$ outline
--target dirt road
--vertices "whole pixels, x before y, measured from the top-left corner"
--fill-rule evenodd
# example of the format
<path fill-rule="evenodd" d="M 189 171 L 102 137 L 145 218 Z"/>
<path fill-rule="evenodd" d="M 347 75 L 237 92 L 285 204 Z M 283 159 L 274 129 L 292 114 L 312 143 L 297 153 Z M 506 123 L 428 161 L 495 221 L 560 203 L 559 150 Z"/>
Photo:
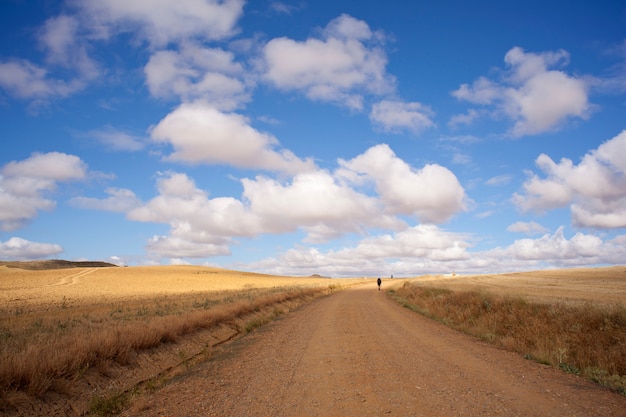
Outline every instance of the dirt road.
<path fill-rule="evenodd" d="M 399 306 L 373 284 L 345 290 L 319 300 L 225 347 L 215 358 L 173 381 L 161 390 L 134 403 L 124 416 L 466 416 L 626 416 L 626 398 L 579 378 L 524 359 L 518 355 L 497 349 L 485 343 L 459 333 Z"/>

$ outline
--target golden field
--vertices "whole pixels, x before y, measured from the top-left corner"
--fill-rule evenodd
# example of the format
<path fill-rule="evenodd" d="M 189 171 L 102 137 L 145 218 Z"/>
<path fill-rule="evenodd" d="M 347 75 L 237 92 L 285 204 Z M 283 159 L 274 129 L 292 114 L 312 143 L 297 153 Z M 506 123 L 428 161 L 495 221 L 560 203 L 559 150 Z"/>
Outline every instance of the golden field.
<path fill-rule="evenodd" d="M 327 295 L 342 287 L 366 283 L 375 287 L 374 279 L 331 279 L 319 277 L 283 277 L 197 266 L 95 267 L 28 270 L 0 264 L 0 411 L 12 416 L 51 415 L 113 414 L 138 387 L 155 387 L 182 366 L 208 358 L 213 350 L 223 342 L 243 334 L 317 297 Z M 575 372 L 586 372 L 603 384 L 622 390 L 626 387 L 625 365 L 626 321 L 626 267 L 536 271 L 510 274 L 429 276 L 384 280 L 383 289 L 389 289 L 400 302 L 447 324 L 534 359 Z M 599 333 L 589 333 L 584 326 L 596 327 Z M 565 316 L 574 321 L 563 323 L 556 319 Z M 526 324 L 516 330 L 515 323 Z"/>
<path fill-rule="evenodd" d="M 536 361 L 559 368 L 567 372 L 583 376 L 626 395 L 626 266 L 606 268 L 586 268 L 491 275 L 422 277 L 409 281 L 391 291 L 394 297 L 405 306 L 454 328 Z"/>
<path fill-rule="evenodd" d="M 516 297 L 522 297 L 530 301 L 552 303 L 556 302 L 567 303 L 619 304 L 626 307 L 626 266 L 617 266 L 613 267 L 561 269 L 532 271 L 500 274 L 429 276 L 417 277 L 416 281 L 439 287 L 462 291 L 474 290 L 479 291 L 483 290 L 504 295 Z"/>
<path fill-rule="evenodd" d="M 329 279 L 323 278 L 282 277 L 195 266 L 155 266 L 135 267 L 79 268 L 44 270 L 29 270 L 0 266 L 0 304 L 5 308 L 39 308 L 63 302 L 67 305 L 79 305 L 103 302 L 134 300 L 164 296 L 199 294 L 208 292 L 233 291 L 255 288 L 267 288 L 297 286 L 320 286 L 329 285 Z"/>
<path fill-rule="evenodd" d="M 89 409 L 97 406 L 87 404 L 98 398 L 111 396 L 111 388 L 123 392 L 191 359 L 208 353 L 210 347 L 247 332 L 311 299 L 328 294 L 341 285 L 349 285 L 363 280 L 334 280 L 318 277 L 282 277 L 195 266 L 102 267 L 27 270 L 0 265 L 0 411 L 32 413 L 29 407 L 34 403 L 48 404 L 57 401 L 59 396 L 72 399 L 71 409 Z M 45 407 L 38 415 L 52 412 Z"/>

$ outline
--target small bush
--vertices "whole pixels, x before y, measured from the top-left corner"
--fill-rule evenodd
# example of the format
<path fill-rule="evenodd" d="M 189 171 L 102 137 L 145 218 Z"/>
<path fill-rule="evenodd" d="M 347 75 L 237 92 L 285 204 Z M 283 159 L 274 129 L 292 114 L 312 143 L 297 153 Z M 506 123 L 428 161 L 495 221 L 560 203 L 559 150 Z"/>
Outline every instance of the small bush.
<path fill-rule="evenodd" d="M 402 287 L 393 292 L 393 296 L 403 305 L 452 327 L 542 363 L 548 364 L 574 374 L 582 374 L 599 383 L 624 392 L 626 384 L 626 310 L 623 306 L 599 307 L 589 304 L 580 306 L 532 303 L 520 298 L 500 296 L 480 291 L 454 291 L 405 283 Z"/>
<path fill-rule="evenodd" d="M 44 318 L 38 311 L 31 314 L 23 312 L 0 332 L 2 343 L 0 347 L 0 410 L 16 406 L 23 394 L 36 398 L 54 387 L 57 379 L 73 379 L 93 367 L 97 368 L 108 361 L 113 361 L 121 365 L 128 364 L 134 352 L 156 347 L 164 343 L 175 343 L 181 336 L 224 323 L 229 323 L 254 313 L 253 318 L 242 319 L 245 323 L 241 330 L 247 332 L 268 322 L 281 313 L 281 309 L 274 307 L 282 303 L 303 302 L 315 296 L 326 294 L 328 290 L 323 287 L 287 287 L 262 290 L 257 289 L 217 294 L 208 294 L 199 301 L 197 295 L 177 298 L 175 303 L 170 300 L 141 300 L 124 306 L 116 305 L 91 306 L 88 311 L 80 311 L 64 306 L 58 317 L 53 313 Z M 94 399 L 93 407 L 99 415 L 106 415 L 107 410 L 116 408 L 120 399 Z"/>

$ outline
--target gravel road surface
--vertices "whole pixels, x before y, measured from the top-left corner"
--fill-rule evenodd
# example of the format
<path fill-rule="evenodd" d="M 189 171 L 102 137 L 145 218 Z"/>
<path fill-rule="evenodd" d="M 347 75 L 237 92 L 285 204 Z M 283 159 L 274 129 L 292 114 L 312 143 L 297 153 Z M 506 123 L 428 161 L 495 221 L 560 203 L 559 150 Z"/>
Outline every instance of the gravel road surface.
<path fill-rule="evenodd" d="M 373 416 L 603 416 L 626 416 L 626 398 L 583 379 L 525 359 L 453 330 L 399 306 L 373 283 L 344 290 L 316 301 L 222 348 L 213 358 L 172 381 L 164 388 L 135 402 L 123 416 Z"/>

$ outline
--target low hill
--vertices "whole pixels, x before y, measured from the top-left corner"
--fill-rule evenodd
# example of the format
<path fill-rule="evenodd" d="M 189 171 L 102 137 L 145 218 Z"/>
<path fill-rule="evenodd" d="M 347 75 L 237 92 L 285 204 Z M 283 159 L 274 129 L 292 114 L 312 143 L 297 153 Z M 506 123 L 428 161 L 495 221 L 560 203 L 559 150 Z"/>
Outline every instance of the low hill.
<path fill-rule="evenodd" d="M 17 268 L 29 270 L 65 269 L 70 268 L 87 268 L 110 267 L 117 267 L 117 265 L 105 262 L 95 261 L 78 261 L 56 260 L 40 260 L 38 261 L 0 261 L 0 266 L 6 266 L 10 268 Z"/>

